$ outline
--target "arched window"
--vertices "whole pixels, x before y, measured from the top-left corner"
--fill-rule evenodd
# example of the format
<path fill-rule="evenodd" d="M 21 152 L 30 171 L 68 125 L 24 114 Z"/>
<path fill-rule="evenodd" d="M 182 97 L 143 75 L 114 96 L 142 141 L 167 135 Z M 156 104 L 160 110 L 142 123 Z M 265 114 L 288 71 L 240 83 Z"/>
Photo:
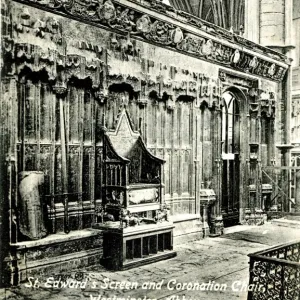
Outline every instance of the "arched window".
<path fill-rule="evenodd" d="M 233 30 L 236 34 L 237 33 L 244 29 L 245 15 L 245 0 L 169 0 L 170 4 L 176 8 L 176 9 L 184 11 L 199 17 L 204 20 L 229 30 Z"/>
<path fill-rule="evenodd" d="M 222 156 L 223 160 L 222 177 L 222 209 L 224 224 L 231 225 L 236 224 L 239 219 L 239 196 L 240 191 L 239 176 L 239 134 L 240 129 L 239 120 L 239 103 L 234 93 L 228 91 L 223 94 L 222 121 Z"/>
<path fill-rule="evenodd" d="M 236 124 L 238 120 L 238 107 L 237 102 L 233 94 L 229 92 L 225 92 L 223 95 L 224 105 L 222 109 L 222 139 L 223 147 L 222 152 L 225 153 L 234 153 L 238 151 L 238 145 L 237 147 L 238 139 L 238 134 L 239 133 L 234 130 Z"/>

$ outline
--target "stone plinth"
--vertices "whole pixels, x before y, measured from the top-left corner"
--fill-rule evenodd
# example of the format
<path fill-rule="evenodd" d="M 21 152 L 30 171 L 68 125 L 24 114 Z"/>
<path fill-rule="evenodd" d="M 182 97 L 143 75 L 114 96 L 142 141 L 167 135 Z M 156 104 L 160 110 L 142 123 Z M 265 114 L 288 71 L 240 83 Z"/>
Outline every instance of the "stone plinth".
<path fill-rule="evenodd" d="M 200 216 L 195 214 L 180 214 L 182 215 L 172 216 L 172 220 L 175 226 L 175 227 L 173 231 L 173 240 L 174 246 L 181 244 L 185 242 L 202 239 L 203 237 L 203 225 L 201 221 L 200 220 Z"/>
<path fill-rule="evenodd" d="M 6 267 L 5 277 L 7 284 L 15 285 L 25 281 L 31 276 L 45 281 L 50 276 L 57 276 L 64 272 L 68 272 L 78 268 L 99 264 L 102 253 L 102 231 L 98 230 L 91 230 L 87 229 L 72 232 L 68 234 L 61 233 L 50 235 L 45 238 L 35 241 L 20 242 L 11 245 L 10 256 L 5 259 Z"/>

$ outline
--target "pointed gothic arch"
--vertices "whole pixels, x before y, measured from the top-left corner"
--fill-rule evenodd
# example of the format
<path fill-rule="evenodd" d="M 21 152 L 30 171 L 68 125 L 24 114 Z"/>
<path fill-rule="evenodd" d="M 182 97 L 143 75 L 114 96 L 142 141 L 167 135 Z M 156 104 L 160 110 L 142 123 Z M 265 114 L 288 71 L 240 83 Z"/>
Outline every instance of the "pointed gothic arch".
<path fill-rule="evenodd" d="M 170 0 L 170 4 L 177 9 L 187 12 L 209 22 L 229 30 L 231 29 L 235 32 L 240 32 L 244 28 L 245 10 L 245 0 L 181 0 Z"/>
<path fill-rule="evenodd" d="M 233 87 L 224 91 L 223 95 L 222 116 L 222 169 L 223 173 L 222 180 L 222 195 L 221 208 L 225 225 L 229 225 L 238 224 L 240 217 L 240 143 L 240 114 L 243 98 L 242 92 L 238 89 Z"/>

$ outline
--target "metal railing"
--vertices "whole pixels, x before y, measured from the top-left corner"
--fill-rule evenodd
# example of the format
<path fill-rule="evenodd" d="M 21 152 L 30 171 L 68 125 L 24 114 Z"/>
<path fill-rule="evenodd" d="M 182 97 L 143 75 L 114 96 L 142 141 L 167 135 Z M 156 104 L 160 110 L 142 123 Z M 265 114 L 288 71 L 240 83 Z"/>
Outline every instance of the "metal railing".
<path fill-rule="evenodd" d="M 278 246 L 251 254 L 247 255 L 250 257 L 250 269 L 249 267 L 250 277 L 248 291 L 248 300 L 300 300 L 300 240 L 294 242 Z"/>

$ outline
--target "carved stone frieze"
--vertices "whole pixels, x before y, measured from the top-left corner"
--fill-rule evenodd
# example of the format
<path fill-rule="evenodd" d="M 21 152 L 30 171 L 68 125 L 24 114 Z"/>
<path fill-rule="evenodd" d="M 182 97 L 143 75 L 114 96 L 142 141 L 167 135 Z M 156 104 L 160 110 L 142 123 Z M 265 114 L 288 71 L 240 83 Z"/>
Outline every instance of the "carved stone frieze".
<path fill-rule="evenodd" d="M 43 70 L 47 72 L 50 81 L 56 81 L 56 87 L 66 87 L 67 82 L 70 78 L 75 77 L 80 80 L 90 78 L 92 81 L 92 87 L 95 88 L 99 87 L 100 83 L 100 79 L 102 72 L 102 63 L 99 59 L 89 60 L 82 56 L 78 55 L 63 55 L 55 50 L 48 49 L 48 51 L 43 50 L 42 48 L 36 45 L 21 43 L 17 43 L 15 46 L 15 73 L 19 75 L 24 68 L 28 69 L 32 72 L 39 72 Z"/>
<path fill-rule="evenodd" d="M 245 76 L 240 76 L 233 72 L 221 69 L 219 71 L 219 78 L 224 84 L 224 86 L 229 85 L 234 86 L 238 86 L 242 88 L 247 88 L 249 92 L 253 94 L 256 90 L 258 83 L 257 79 L 253 79 L 249 77 Z"/>
<path fill-rule="evenodd" d="M 177 50 L 186 54 L 195 56 L 201 59 L 228 66 L 241 71 L 273 80 L 278 81 L 282 80 L 287 69 L 267 59 L 263 59 L 247 52 L 243 50 L 238 50 L 234 45 L 230 46 L 226 45 L 215 39 L 201 36 L 201 30 L 199 30 L 199 35 L 192 34 L 187 30 L 168 22 L 160 20 L 110 0 L 96 2 L 92 1 L 70 0 L 65 1 L 59 0 L 50 0 L 41 2 L 37 2 L 32 0 L 24 0 L 21 2 L 29 4 L 33 2 L 35 6 L 80 19 L 87 22 L 97 25 L 101 24 L 115 30 L 121 31 L 128 33 L 132 36 L 138 36 L 146 41 L 156 43 Z M 278 60 L 285 61 L 285 57 L 248 41 L 254 49 L 264 54 L 270 54 Z M 232 37 L 234 44 L 245 46 L 246 40 L 242 38 L 238 38 L 233 35 Z M 37 23 L 38 34 L 43 34 L 44 25 L 42 21 Z M 217 33 L 213 25 L 204 24 L 206 27 L 211 26 L 213 32 Z"/>
<path fill-rule="evenodd" d="M 33 72 L 47 71 L 48 79 L 54 83 L 55 92 L 64 93 L 67 86 L 67 82 L 72 78 L 91 81 L 93 94 L 103 104 L 107 98 L 109 87 L 115 84 L 129 84 L 136 95 L 137 102 L 141 105 L 148 103 L 145 99 L 151 98 L 154 102 L 164 101 L 169 110 L 175 109 L 175 102 L 179 99 L 189 101 L 195 100 L 195 106 L 199 107 L 204 100 L 210 107 L 219 107 L 223 87 L 229 84 L 251 89 L 257 85 L 257 80 L 246 76 L 236 75 L 234 71 L 220 70 L 218 79 L 209 78 L 205 75 L 175 66 L 167 65 L 142 58 L 138 42 L 134 36 L 159 44 L 202 59 L 244 72 L 274 80 L 281 80 L 285 72 L 283 67 L 257 57 L 238 49 L 224 44 L 211 38 L 203 37 L 188 32 L 183 28 L 157 20 L 152 17 L 116 4 L 110 0 L 99 2 L 61 1 L 54 0 L 54 2 L 48 2 L 49 8 L 58 12 L 76 16 L 96 23 L 100 23 L 126 33 L 126 35 L 112 33 L 105 49 L 106 45 L 97 46 L 80 40 L 71 45 L 81 50 L 82 54 L 68 54 L 67 48 L 60 52 L 56 49 L 45 49 L 37 45 L 16 42 L 14 46 L 7 40 L 6 53 L 11 53 L 12 66 L 18 76 L 25 67 Z M 39 30 L 38 37 L 44 31 L 48 36 L 62 33 L 63 29 L 60 23 L 52 17 L 33 20 L 25 7 L 19 16 L 22 24 L 14 27 L 16 31 L 22 32 L 28 30 L 35 34 L 34 28 Z M 85 56 L 86 50 L 96 53 L 91 56 Z M 133 74 L 128 74 L 129 69 L 134 69 Z M 33 4 L 44 6 L 46 2 Z M 109 57 L 105 59 L 103 53 Z"/>

